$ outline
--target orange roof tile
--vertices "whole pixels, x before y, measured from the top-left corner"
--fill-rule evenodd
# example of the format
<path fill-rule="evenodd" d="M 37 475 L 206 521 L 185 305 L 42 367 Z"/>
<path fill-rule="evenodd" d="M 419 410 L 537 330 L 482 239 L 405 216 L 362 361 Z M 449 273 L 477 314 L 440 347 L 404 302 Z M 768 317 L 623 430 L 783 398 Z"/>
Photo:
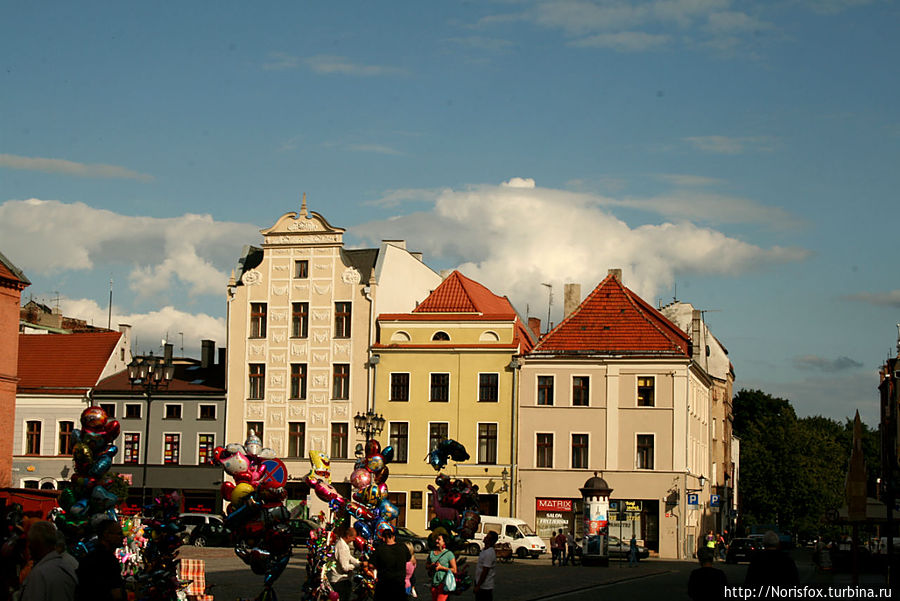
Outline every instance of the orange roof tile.
<path fill-rule="evenodd" d="M 689 356 L 689 336 L 613 276 L 607 276 L 572 313 L 542 339 L 534 349 L 534 353 L 580 353 Z"/>
<path fill-rule="evenodd" d="M 464 276 L 455 269 L 427 298 L 414 309 L 413 313 L 478 313 L 483 315 L 492 314 L 500 316 L 511 317 L 515 315 L 515 311 L 507 298 L 496 295 L 484 286 Z"/>
<path fill-rule="evenodd" d="M 27 334 L 19 334 L 18 369 L 18 389 L 57 389 L 88 388 L 96 385 L 122 334 L 118 332 L 31 335 Z"/>

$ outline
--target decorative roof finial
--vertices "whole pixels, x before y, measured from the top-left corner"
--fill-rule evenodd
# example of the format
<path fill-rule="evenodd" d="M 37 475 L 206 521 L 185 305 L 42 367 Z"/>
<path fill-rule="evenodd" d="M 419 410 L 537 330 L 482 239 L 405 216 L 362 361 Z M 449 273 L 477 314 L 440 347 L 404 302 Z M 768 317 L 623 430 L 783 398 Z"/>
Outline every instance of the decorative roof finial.
<path fill-rule="evenodd" d="M 306 194 L 304 191 L 302 195 L 302 200 L 301 207 L 299 215 L 303 217 L 307 216 Z"/>

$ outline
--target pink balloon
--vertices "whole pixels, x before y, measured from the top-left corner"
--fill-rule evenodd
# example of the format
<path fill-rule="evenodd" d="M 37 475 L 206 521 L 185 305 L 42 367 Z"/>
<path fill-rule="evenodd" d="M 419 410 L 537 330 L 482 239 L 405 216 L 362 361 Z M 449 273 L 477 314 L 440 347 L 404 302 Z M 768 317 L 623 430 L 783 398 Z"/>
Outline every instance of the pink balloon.
<path fill-rule="evenodd" d="M 357 489 L 362 489 L 368 486 L 372 483 L 372 473 L 364 468 L 357 468 L 352 473 L 350 477 L 350 481 L 353 487 Z"/>

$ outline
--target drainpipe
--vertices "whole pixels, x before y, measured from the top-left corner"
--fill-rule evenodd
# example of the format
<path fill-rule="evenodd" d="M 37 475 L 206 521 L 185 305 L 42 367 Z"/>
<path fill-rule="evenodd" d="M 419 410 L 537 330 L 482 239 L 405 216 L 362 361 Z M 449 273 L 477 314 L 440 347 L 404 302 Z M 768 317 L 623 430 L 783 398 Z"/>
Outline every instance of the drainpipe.
<path fill-rule="evenodd" d="M 517 516 L 517 509 L 516 505 L 517 499 L 516 493 L 517 487 L 517 457 L 518 425 L 517 418 L 518 392 L 519 388 L 518 383 L 519 369 L 522 367 L 519 358 L 514 356 L 510 362 L 509 366 L 512 370 L 513 374 L 512 390 L 511 425 L 510 455 L 511 459 L 510 469 L 509 510 L 511 518 Z"/>
<path fill-rule="evenodd" d="M 367 363 L 367 382 L 368 390 L 366 410 L 372 409 L 374 412 L 375 400 L 375 366 L 378 360 L 374 361 L 371 353 L 372 349 L 374 325 L 374 300 L 371 294 L 372 290 L 370 278 L 370 283 L 363 287 L 363 294 L 369 304 L 369 314 L 368 333 L 367 354 L 368 358 Z"/>

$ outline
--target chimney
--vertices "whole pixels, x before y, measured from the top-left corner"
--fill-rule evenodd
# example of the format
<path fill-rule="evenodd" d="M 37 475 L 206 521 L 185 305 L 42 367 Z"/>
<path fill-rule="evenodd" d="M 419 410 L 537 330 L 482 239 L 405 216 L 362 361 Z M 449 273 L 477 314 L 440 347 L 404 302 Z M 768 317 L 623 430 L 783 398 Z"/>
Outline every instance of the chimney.
<path fill-rule="evenodd" d="M 615 269 L 608 269 L 608 276 L 613 276 L 613 278 L 621 283 L 622 279 L 622 270 L 618 268 L 613 268 Z"/>
<path fill-rule="evenodd" d="M 208 368 L 213 366 L 215 354 L 215 342 L 211 340 L 201 340 L 201 368 Z"/>
<path fill-rule="evenodd" d="M 423 253 L 421 252 L 411 252 L 410 254 L 416 259 L 420 262 L 423 262 Z"/>
<path fill-rule="evenodd" d="M 382 240 L 382 244 L 387 244 L 406 250 L 406 240 Z"/>
<path fill-rule="evenodd" d="M 528 317 L 528 327 L 534 335 L 536 339 L 539 339 L 541 335 L 541 319 L 536 317 Z"/>
<path fill-rule="evenodd" d="M 696 360 L 704 354 L 705 354 L 705 347 L 702 343 L 702 311 L 695 309 L 692 310 L 691 333 L 692 351 L 693 349 L 692 357 Z"/>
<path fill-rule="evenodd" d="M 564 318 L 568 317 L 581 302 L 581 288 L 580 284 L 574 283 L 566 283 L 564 286 Z"/>
<path fill-rule="evenodd" d="M 164 346 L 164 363 L 171 363 L 173 356 L 173 344 L 167 342 Z"/>
<path fill-rule="evenodd" d="M 227 350 L 224 346 L 218 349 L 218 353 L 217 365 L 224 366 L 226 362 L 226 354 Z"/>

